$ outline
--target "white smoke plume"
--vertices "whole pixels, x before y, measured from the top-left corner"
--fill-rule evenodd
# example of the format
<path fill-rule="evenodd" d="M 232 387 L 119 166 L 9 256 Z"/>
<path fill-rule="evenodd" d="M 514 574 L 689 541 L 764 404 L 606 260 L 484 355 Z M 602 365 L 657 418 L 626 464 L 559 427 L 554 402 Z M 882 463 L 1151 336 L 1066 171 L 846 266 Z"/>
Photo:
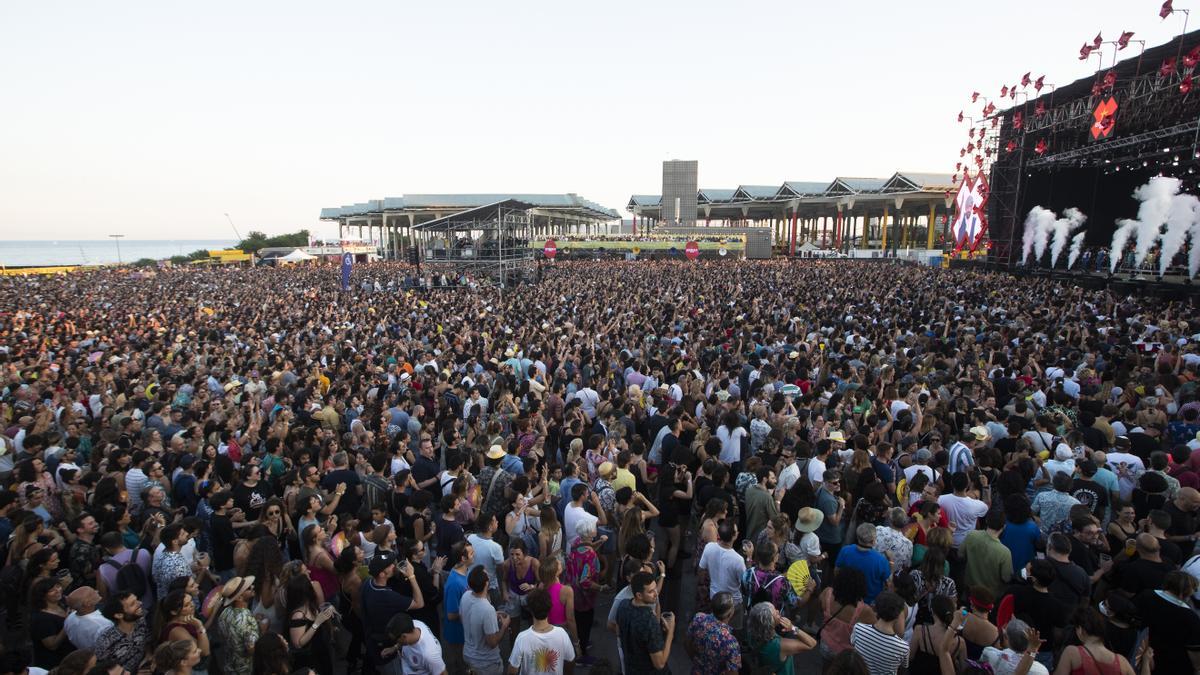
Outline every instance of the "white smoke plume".
<path fill-rule="evenodd" d="M 1035 256 L 1035 263 L 1040 262 L 1049 243 L 1050 234 L 1057 219 L 1055 212 L 1041 207 L 1036 207 L 1031 211 L 1030 216 L 1033 220 L 1032 244 Z"/>
<path fill-rule="evenodd" d="M 1194 278 L 1200 270 L 1200 219 L 1191 224 L 1190 231 L 1191 248 L 1189 250 L 1188 260 L 1189 278 Z"/>
<path fill-rule="evenodd" d="M 1029 213 L 1025 221 L 1025 227 L 1022 240 L 1022 264 L 1026 263 L 1030 255 L 1033 251 L 1037 234 L 1039 230 L 1039 223 L 1047 220 L 1052 221 L 1058 217 L 1053 212 L 1040 206 L 1035 206 Z"/>
<path fill-rule="evenodd" d="M 1159 277 L 1163 276 L 1175 256 L 1183 246 L 1194 226 L 1200 213 L 1200 199 L 1190 194 L 1180 194 L 1173 197 L 1168 212 L 1166 220 L 1166 228 L 1161 235 L 1161 246 L 1159 262 Z M 1199 242 L 1193 233 L 1192 240 L 1193 250 Z"/>
<path fill-rule="evenodd" d="M 1136 189 L 1133 196 L 1141 202 L 1138 211 L 1138 216 L 1135 222 L 1136 242 L 1134 266 L 1140 268 L 1152 248 L 1159 238 L 1162 226 L 1166 221 L 1172 200 L 1179 192 L 1181 182 L 1178 178 L 1158 176 L 1153 178 L 1146 184 Z"/>
<path fill-rule="evenodd" d="M 1115 273 L 1116 268 L 1121 260 L 1123 255 L 1124 250 L 1129 238 L 1134 232 L 1137 225 L 1136 221 L 1124 219 L 1116 220 L 1117 228 L 1114 232 L 1111 244 L 1110 259 L 1110 273 Z"/>
<path fill-rule="evenodd" d="M 1068 271 L 1074 266 L 1082 251 L 1082 247 L 1085 237 L 1085 232 L 1079 232 L 1072 237 L 1067 266 Z"/>
<path fill-rule="evenodd" d="M 1063 217 L 1055 220 L 1050 226 L 1053 234 L 1053 239 L 1051 247 L 1051 268 L 1055 267 L 1058 259 L 1065 249 L 1072 231 L 1081 227 L 1086 219 L 1085 215 L 1076 208 L 1068 208 L 1063 212 Z"/>

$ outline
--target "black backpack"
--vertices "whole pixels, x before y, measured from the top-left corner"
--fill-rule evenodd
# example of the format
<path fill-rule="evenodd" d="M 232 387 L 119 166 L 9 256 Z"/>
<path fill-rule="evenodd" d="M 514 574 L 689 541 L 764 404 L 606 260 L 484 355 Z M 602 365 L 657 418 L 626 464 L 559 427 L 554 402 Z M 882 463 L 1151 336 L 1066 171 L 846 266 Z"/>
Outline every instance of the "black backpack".
<path fill-rule="evenodd" d="M 132 593 L 139 598 L 145 597 L 149 589 L 149 582 L 143 569 L 136 563 L 136 550 L 130 557 L 129 561 L 122 563 L 112 558 L 106 558 L 102 563 L 110 566 L 116 569 L 115 586 L 115 591 L 123 593 L 128 592 Z"/>

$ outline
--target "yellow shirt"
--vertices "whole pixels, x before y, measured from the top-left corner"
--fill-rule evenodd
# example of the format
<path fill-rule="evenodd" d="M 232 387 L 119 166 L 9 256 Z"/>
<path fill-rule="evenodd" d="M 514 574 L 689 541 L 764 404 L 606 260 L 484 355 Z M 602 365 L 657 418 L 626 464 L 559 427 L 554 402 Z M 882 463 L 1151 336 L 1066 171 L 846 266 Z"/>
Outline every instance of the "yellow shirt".
<path fill-rule="evenodd" d="M 614 491 L 626 487 L 636 490 L 636 482 L 634 474 L 626 469 L 618 467 L 616 476 L 611 482 Z"/>

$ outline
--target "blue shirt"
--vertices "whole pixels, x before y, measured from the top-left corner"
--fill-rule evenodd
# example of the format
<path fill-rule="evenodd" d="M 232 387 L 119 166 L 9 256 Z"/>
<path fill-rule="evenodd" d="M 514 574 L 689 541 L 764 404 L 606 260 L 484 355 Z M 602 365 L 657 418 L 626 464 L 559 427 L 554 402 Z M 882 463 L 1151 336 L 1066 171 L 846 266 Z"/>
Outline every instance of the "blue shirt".
<path fill-rule="evenodd" d="M 844 547 L 840 550 L 836 562 L 835 568 L 851 567 L 860 570 L 866 578 L 867 594 L 863 600 L 870 605 L 883 589 L 890 575 L 890 564 L 884 555 L 873 549 L 862 550 L 858 545 Z"/>
<path fill-rule="evenodd" d="M 460 610 L 461 599 L 468 589 L 467 577 L 456 570 L 452 570 L 449 575 L 444 590 L 445 614 L 459 614 Z M 458 644 L 465 644 L 465 637 L 463 624 L 460 616 L 458 620 L 443 619 L 442 626 L 442 640 L 447 643 Z"/>
<path fill-rule="evenodd" d="M 816 491 L 816 507 L 823 512 L 824 518 L 814 533 L 822 544 L 840 544 L 842 539 L 840 524 L 831 523 L 831 516 L 837 515 L 838 505 L 838 499 L 823 487 Z"/>
<path fill-rule="evenodd" d="M 1037 524 L 1032 518 L 1019 526 L 1007 521 L 1005 527 L 999 539 L 1011 552 L 1014 579 L 1017 578 L 1021 570 L 1035 558 L 1035 548 L 1040 536 L 1040 530 Z"/>

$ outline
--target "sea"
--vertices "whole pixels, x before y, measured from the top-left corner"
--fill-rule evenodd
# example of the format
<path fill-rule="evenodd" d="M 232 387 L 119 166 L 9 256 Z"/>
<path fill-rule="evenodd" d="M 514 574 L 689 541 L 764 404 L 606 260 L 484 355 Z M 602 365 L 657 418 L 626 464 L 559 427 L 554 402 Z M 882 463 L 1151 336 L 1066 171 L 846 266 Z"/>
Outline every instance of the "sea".
<path fill-rule="evenodd" d="M 211 250 L 228 248 L 236 244 L 236 240 L 152 240 L 120 239 L 119 244 L 113 239 L 98 240 L 64 240 L 0 241 L 0 265 L 16 267 L 68 265 L 87 265 L 110 264 L 122 262 L 129 263 L 142 258 L 163 259 L 178 255 L 186 255 L 199 249 Z"/>

